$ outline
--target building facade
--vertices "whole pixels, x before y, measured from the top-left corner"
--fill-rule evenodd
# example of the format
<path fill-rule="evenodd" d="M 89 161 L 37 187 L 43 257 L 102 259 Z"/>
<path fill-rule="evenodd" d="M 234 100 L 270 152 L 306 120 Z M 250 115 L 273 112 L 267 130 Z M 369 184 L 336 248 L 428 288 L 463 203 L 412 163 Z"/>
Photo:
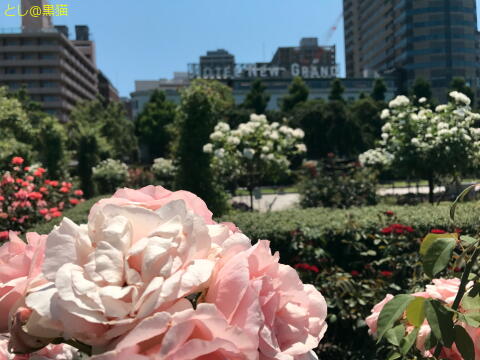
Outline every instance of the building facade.
<path fill-rule="evenodd" d="M 82 25 L 75 26 L 75 39 L 70 39 L 68 26 L 52 26 L 51 17 L 45 16 L 33 17 L 28 15 L 22 17 L 22 24 L 20 29 L 6 33 L 0 32 L 0 86 L 7 86 L 10 90 L 15 91 L 24 87 L 32 99 L 42 104 L 45 112 L 58 117 L 61 121 L 68 121 L 69 114 L 76 104 L 85 100 L 94 100 L 100 93 L 107 101 L 119 101 L 118 93 L 106 76 L 97 70 L 95 55 L 95 44 L 90 38 L 88 26 Z M 22 8 L 25 12 L 33 6 L 43 7 L 48 0 L 21 0 Z"/>
<path fill-rule="evenodd" d="M 25 87 L 32 100 L 42 103 L 45 111 L 50 114 L 56 116 L 63 121 L 67 121 L 69 113 L 79 101 L 94 99 L 98 93 L 98 85 L 97 70 L 93 63 L 88 59 L 60 32 L 52 28 L 41 31 L 0 34 L 0 86 L 7 86 L 13 91 Z"/>
<path fill-rule="evenodd" d="M 172 80 L 146 81 L 135 81 L 135 92 L 131 93 L 132 101 L 132 113 L 134 120 L 149 100 L 154 90 L 159 89 L 164 91 L 167 99 L 175 103 L 180 104 L 180 90 L 189 85 L 190 81 L 196 78 L 213 79 L 218 80 L 231 87 L 236 104 L 242 104 L 250 90 L 253 82 L 257 79 L 261 79 L 270 97 L 267 110 L 278 110 L 281 106 L 281 99 L 288 94 L 288 89 L 294 77 L 299 76 L 303 78 L 310 90 L 309 99 L 328 99 L 332 82 L 338 74 L 334 46 L 319 46 L 316 38 L 303 38 L 298 47 L 282 47 L 277 50 L 270 62 L 262 62 L 250 64 L 241 64 L 235 63 L 234 56 L 225 50 L 209 51 L 207 55 L 201 56 L 199 64 L 188 64 L 188 73 L 177 73 Z M 376 77 L 360 77 L 341 79 L 345 89 L 344 98 L 349 101 L 358 99 L 361 94 L 371 94 Z M 386 98 L 390 99 L 395 95 L 396 89 L 395 79 L 390 76 L 385 76 L 384 81 L 387 87 Z"/>
<path fill-rule="evenodd" d="M 463 77 L 469 85 L 477 91 L 480 74 L 480 61 L 478 45 L 476 6 L 476 0 L 394 0 L 390 1 L 378 0 L 343 0 L 346 67 L 347 77 L 366 77 L 387 74 L 395 75 L 400 93 L 412 87 L 416 78 L 423 78 L 431 83 L 433 96 L 440 101 L 445 100 L 451 82 L 454 77 Z"/>

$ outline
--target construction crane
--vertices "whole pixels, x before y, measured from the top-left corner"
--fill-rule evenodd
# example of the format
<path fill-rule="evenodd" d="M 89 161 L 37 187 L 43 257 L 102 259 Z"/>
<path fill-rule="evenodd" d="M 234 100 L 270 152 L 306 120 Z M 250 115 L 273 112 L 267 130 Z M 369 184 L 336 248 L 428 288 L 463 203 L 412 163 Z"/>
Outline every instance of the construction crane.
<path fill-rule="evenodd" d="M 327 44 L 331 39 L 335 33 L 343 17 L 343 11 L 337 18 L 333 26 L 331 26 L 328 30 L 324 39 L 324 44 Z"/>

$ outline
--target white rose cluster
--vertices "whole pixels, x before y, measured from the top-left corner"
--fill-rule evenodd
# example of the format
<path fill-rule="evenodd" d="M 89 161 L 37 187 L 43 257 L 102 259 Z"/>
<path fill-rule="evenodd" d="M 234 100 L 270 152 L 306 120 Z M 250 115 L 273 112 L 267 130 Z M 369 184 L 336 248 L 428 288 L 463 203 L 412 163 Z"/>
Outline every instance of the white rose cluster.
<path fill-rule="evenodd" d="M 160 157 L 155 159 L 151 169 L 153 173 L 157 178 L 158 179 L 163 179 L 172 178 L 175 176 L 177 169 L 172 160 Z"/>
<path fill-rule="evenodd" d="M 475 126 L 480 119 L 480 114 L 474 113 L 469 106 L 471 102 L 467 96 L 459 92 L 454 91 L 449 94 L 452 99 L 451 103 L 439 105 L 432 111 L 425 102 L 419 101 L 420 105 L 415 107 L 406 96 L 399 96 L 389 102 L 389 109 L 382 110 L 381 117 L 386 122 L 382 128 L 381 138 L 378 148 L 367 151 L 359 157 L 359 161 L 366 166 L 388 166 L 397 160 L 414 162 L 419 167 L 439 167 L 450 162 L 455 164 L 465 160 L 471 163 L 480 160 L 480 129 Z"/>
<path fill-rule="evenodd" d="M 240 124 L 237 129 L 231 129 L 227 123 L 221 122 L 216 125 L 210 137 L 210 143 L 203 145 L 203 151 L 212 155 L 212 167 L 226 179 L 238 178 L 244 175 L 248 170 L 253 168 L 257 171 L 272 170 L 285 172 L 289 169 L 291 156 L 306 153 L 307 149 L 302 140 L 305 135 L 303 129 L 295 129 L 277 122 L 270 123 L 265 115 L 252 114 L 248 122 Z"/>

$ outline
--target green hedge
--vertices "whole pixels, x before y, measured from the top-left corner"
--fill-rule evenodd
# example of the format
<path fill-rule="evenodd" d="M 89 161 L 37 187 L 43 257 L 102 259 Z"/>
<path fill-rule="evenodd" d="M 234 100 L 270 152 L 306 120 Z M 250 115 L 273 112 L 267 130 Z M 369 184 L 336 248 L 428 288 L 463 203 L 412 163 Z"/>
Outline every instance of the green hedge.
<path fill-rule="evenodd" d="M 277 212 L 263 213 L 235 213 L 221 219 L 225 221 L 230 221 L 234 223 L 248 236 L 253 240 L 264 239 L 271 240 L 273 246 L 279 248 L 288 247 L 291 241 L 293 231 L 301 231 L 305 237 L 314 241 L 318 244 L 325 244 L 344 234 L 349 233 L 353 230 L 358 231 L 375 232 L 392 222 L 408 225 L 413 227 L 418 235 L 427 234 L 432 228 L 440 228 L 447 230 L 462 229 L 463 233 L 476 233 L 480 222 L 480 202 L 460 203 L 457 209 L 455 223 L 450 220 L 449 213 L 451 203 L 443 203 L 439 205 L 424 204 L 413 206 L 393 206 L 381 205 L 358 208 L 342 209 L 317 208 L 309 209 L 297 209 Z M 386 211 L 393 211 L 395 215 L 390 218 L 384 215 Z"/>
<path fill-rule="evenodd" d="M 67 217 L 73 221 L 78 224 L 87 223 L 88 214 L 90 209 L 96 202 L 105 197 L 106 196 L 99 196 L 90 199 L 72 208 L 67 210 L 63 213 L 63 217 L 59 218 L 53 219 L 52 221 L 41 223 L 29 230 L 41 234 L 48 234 L 52 230 L 54 226 L 59 224 L 61 222 L 62 218 Z"/>

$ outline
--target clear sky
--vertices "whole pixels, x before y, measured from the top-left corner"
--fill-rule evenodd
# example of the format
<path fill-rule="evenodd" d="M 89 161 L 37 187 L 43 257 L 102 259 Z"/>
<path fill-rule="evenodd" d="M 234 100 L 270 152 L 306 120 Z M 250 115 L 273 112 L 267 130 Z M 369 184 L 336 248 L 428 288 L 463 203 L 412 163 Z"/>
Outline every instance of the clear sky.
<path fill-rule="evenodd" d="M 342 12 L 342 0 L 53 0 L 52 4 L 69 4 L 69 16 L 53 18 L 55 25 L 69 25 L 73 34 L 75 24 L 85 24 L 89 26 L 97 47 L 97 65 L 111 80 L 123 97 L 134 91 L 134 80 L 150 80 L 172 77 L 174 71 L 187 71 L 187 63 L 198 63 L 198 58 L 208 50 L 223 48 L 235 55 L 237 62 L 269 61 L 278 46 L 297 46 L 301 37 L 318 37 L 320 44 L 337 45 L 337 61 L 341 66 L 341 75 L 344 75 L 343 21 L 338 22 L 337 29 L 331 37 L 326 39 Z M 17 5 L 21 0 L 0 0 L 0 28 L 20 26 L 20 17 L 6 17 L 3 13 L 8 4 Z"/>

